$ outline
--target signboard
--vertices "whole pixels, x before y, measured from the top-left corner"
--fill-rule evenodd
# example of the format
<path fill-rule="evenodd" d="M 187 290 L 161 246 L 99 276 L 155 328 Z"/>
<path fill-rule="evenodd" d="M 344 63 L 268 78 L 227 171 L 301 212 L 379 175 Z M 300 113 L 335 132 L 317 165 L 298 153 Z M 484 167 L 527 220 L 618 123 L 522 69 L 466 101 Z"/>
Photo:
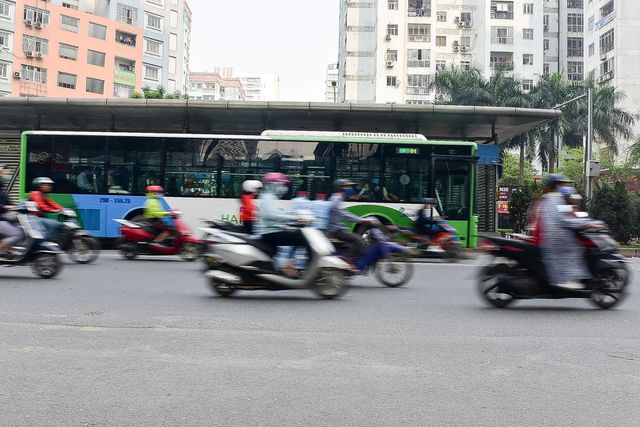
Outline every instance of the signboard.
<path fill-rule="evenodd" d="M 134 87 L 136 86 L 136 74 L 133 72 L 121 70 L 115 70 L 114 79 L 114 83 Z"/>
<path fill-rule="evenodd" d="M 396 150 L 396 154 L 413 155 L 418 155 L 420 154 L 420 150 L 419 148 L 401 147 L 397 147 Z"/>

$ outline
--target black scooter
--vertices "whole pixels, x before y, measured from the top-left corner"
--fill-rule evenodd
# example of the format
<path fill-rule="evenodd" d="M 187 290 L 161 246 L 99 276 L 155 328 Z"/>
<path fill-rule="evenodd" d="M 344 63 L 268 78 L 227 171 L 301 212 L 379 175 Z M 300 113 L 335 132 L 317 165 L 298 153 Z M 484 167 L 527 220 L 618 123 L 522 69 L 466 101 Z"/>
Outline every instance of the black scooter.
<path fill-rule="evenodd" d="M 62 263 L 60 259 L 61 250 L 57 244 L 46 240 L 46 234 L 41 224 L 41 218 L 28 214 L 38 210 L 33 203 L 27 202 L 19 207 L 15 218 L 6 218 L 9 220 L 15 221 L 24 232 L 25 238 L 19 247 L 14 248 L 12 254 L 3 254 L 0 258 L 0 266 L 19 266 L 30 265 L 34 273 L 42 278 L 52 278 L 59 274 L 62 267 Z"/>
<path fill-rule="evenodd" d="M 618 253 L 618 243 L 605 231 L 579 231 L 581 242 L 586 251 L 586 256 L 592 279 L 584 281 L 584 289 L 564 289 L 550 285 L 542 262 L 540 248 L 523 236 L 511 239 L 487 237 L 482 246 L 494 259 L 480 271 L 479 288 L 481 297 L 493 306 L 501 308 L 509 305 L 517 299 L 553 299 L 576 298 L 589 299 L 600 308 L 609 309 L 618 304 L 626 295 L 625 289 L 630 280 L 630 274 L 624 257 Z"/>
<path fill-rule="evenodd" d="M 60 221 L 62 225 L 62 229 L 59 234 L 57 242 L 61 249 L 68 254 L 69 258 L 74 262 L 80 264 L 86 264 L 95 261 L 99 255 L 100 248 L 100 244 L 98 240 L 82 229 L 77 220 L 76 213 L 72 210 L 68 209 L 64 209 L 60 215 Z"/>

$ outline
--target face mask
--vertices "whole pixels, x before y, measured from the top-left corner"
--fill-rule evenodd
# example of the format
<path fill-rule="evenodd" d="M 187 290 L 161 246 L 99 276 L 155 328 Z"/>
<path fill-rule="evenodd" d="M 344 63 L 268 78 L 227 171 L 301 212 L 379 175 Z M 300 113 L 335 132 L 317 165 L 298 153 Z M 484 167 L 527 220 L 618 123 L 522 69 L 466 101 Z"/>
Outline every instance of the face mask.
<path fill-rule="evenodd" d="M 355 190 L 352 188 L 348 188 L 344 190 L 344 197 L 347 198 L 348 198 L 354 195 L 355 194 Z"/>
<path fill-rule="evenodd" d="M 380 179 L 378 178 L 374 178 L 373 177 L 372 182 L 374 185 L 378 185 L 380 183 Z"/>
<path fill-rule="evenodd" d="M 0 175 L 0 183 L 3 184 L 8 184 L 11 178 L 7 175 Z"/>
<path fill-rule="evenodd" d="M 277 197 L 281 197 L 287 193 L 288 189 L 288 187 L 284 185 L 279 185 L 274 188 L 274 193 Z"/>

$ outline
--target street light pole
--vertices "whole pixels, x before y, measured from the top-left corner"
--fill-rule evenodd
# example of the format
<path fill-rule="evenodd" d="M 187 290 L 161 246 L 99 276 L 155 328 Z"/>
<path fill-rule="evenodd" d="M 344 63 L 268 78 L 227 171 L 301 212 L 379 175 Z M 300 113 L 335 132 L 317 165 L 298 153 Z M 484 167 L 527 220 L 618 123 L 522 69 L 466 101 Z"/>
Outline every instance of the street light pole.
<path fill-rule="evenodd" d="M 585 152 L 585 195 L 587 199 L 587 205 L 590 205 L 592 197 L 592 179 L 590 170 L 592 158 L 593 123 L 593 109 L 592 88 L 589 86 L 587 94 L 588 113 L 587 126 L 587 134 Z"/>
<path fill-rule="evenodd" d="M 334 79 L 332 82 L 331 80 L 331 84 L 333 88 L 333 95 L 334 101 L 332 102 L 336 103 L 337 101 L 337 96 L 336 91 L 337 83 Z"/>

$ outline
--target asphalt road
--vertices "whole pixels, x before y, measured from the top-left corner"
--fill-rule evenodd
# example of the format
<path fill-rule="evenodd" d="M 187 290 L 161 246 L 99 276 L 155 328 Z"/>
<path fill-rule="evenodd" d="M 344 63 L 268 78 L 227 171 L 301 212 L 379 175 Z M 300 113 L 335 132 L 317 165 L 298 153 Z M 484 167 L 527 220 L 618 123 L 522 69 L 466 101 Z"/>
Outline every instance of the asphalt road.
<path fill-rule="evenodd" d="M 196 264 L 170 260 L 123 261 L 112 253 L 102 255 L 94 266 L 67 265 L 58 280 L 35 279 L 28 268 L 0 268 L 0 426 L 126 425 L 266 425 L 271 426 L 306 425 L 343 426 L 436 425 L 638 425 L 640 417 L 640 296 L 632 294 L 618 310 L 602 311 L 581 300 L 519 302 L 513 309 L 498 310 L 485 307 L 475 293 L 473 278 L 476 271 L 473 260 L 459 265 L 434 264 L 419 265 L 411 283 L 406 288 L 390 289 L 379 286 L 372 277 L 360 279 L 342 301 L 317 300 L 311 292 L 241 293 L 229 300 L 211 295 Z M 632 293 L 637 289 L 640 263 L 635 260 Z"/>

